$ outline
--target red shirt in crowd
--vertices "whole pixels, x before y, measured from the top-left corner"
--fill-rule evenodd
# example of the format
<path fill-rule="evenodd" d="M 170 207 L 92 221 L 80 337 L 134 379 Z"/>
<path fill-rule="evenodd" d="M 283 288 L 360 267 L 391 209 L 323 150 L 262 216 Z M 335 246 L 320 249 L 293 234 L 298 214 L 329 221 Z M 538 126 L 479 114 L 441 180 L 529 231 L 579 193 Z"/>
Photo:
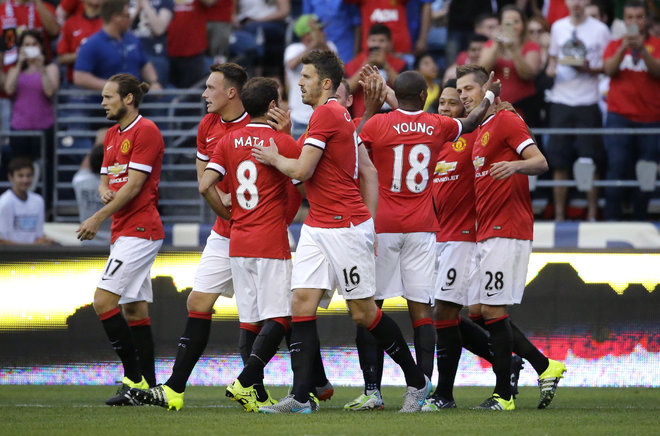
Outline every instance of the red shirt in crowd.
<path fill-rule="evenodd" d="M 207 47 L 206 20 L 206 9 L 199 0 L 181 0 L 174 2 L 174 13 L 173 18 L 168 28 L 167 40 L 168 48 L 168 55 L 175 57 L 190 57 L 198 55 L 204 52 Z"/>
<path fill-rule="evenodd" d="M 218 0 L 214 5 L 205 8 L 206 21 L 221 22 L 231 22 L 234 9 L 234 0 Z"/>
<path fill-rule="evenodd" d="M 495 74 L 495 79 L 499 79 L 502 83 L 502 88 L 500 96 L 501 100 L 509 102 L 513 104 L 536 93 L 536 89 L 534 84 L 534 80 L 524 80 L 519 76 L 515 67 L 513 59 L 497 58 L 493 70 Z M 530 41 L 526 41 L 522 47 L 522 56 L 524 57 L 529 52 L 536 51 L 540 52 L 540 47 L 537 43 Z M 491 47 L 494 42 L 491 39 L 484 44 L 484 48 Z"/>
<path fill-rule="evenodd" d="M 89 19 L 85 16 L 84 13 L 78 13 L 68 18 L 62 27 L 60 40 L 57 45 L 57 54 L 62 55 L 76 52 L 82 43 L 86 41 L 88 37 L 100 30 L 102 26 L 102 19 L 99 17 Z M 73 72 L 74 64 L 70 64 L 67 69 L 67 77 L 70 83 L 73 83 Z"/>
<path fill-rule="evenodd" d="M 406 9 L 407 0 L 346 0 L 350 2 L 358 4 L 361 12 L 362 26 L 362 50 L 368 50 L 367 41 L 369 29 L 373 24 L 380 23 L 385 24 L 391 31 L 393 47 L 394 52 L 401 53 L 410 53 L 412 49 L 411 39 L 408 24 Z"/>

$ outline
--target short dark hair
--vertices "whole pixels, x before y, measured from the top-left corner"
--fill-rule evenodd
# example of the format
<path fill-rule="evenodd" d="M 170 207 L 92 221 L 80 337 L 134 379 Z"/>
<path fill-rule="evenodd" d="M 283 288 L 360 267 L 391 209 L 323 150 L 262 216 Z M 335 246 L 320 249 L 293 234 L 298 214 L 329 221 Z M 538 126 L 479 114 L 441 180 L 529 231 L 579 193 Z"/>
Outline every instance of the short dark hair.
<path fill-rule="evenodd" d="M 332 89 L 334 93 L 339 86 L 344 75 L 344 67 L 343 63 L 335 53 L 329 50 L 313 50 L 303 56 L 301 63 L 304 65 L 314 65 L 320 80 L 329 79 L 332 81 Z"/>
<path fill-rule="evenodd" d="M 457 79 L 453 78 L 452 79 L 448 79 L 443 85 L 442 89 L 444 90 L 446 88 L 451 88 L 456 89 L 457 85 Z"/>
<path fill-rule="evenodd" d="M 474 74 L 475 81 L 481 85 L 485 84 L 488 80 L 489 76 L 488 72 L 481 66 L 476 64 L 470 64 L 466 65 L 458 66 L 456 70 L 456 75 L 457 79 L 459 79 L 470 74 Z"/>
<path fill-rule="evenodd" d="M 499 22 L 499 19 L 497 15 L 490 13 L 482 13 L 478 15 L 477 15 L 474 21 L 474 27 L 476 27 L 482 24 L 482 22 L 486 20 L 487 19 L 496 18 Z"/>
<path fill-rule="evenodd" d="M 125 73 L 112 75 L 108 80 L 110 82 L 114 82 L 118 84 L 118 93 L 123 100 L 128 94 L 133 94 L 133 106 L 137 109 L 142 101 L 143 97 L 150 90 L 150 85 L 145 82 L 139 82 L 137 78 L 131 74 Z"/>
<path fill-rule="evenodd" d="M 255 77 L 246 82 L 242 89 L 241 100 L 245 109 L 251 118 L 253 118 L 265 115 L 268 111 L 270 103 L 273 101 L 277 102 L 279 98 L 279 93 L 278 91 L 279 85 L 273 78 Z"/>
<path fill-rule="evenodd" d="M 488 41 L 488 37 L 487 37 L 484 35 L 475 33 L 475 34 L 472 35 L 469 40 L 468 45 L 474 42 L 479 42 L 484 43 Z"/>
<path fill-rule="evenodd" d="M 241 91 L 248 79 L 248 75 L 245 69 L 241 66 L 235 63 L 228 62 L 228 63 L 217 64 L 211 65 L 210 70 L 211 73 L 215 72 L 222 73 L 225 81 L 232 87 L 236 88 L 239 95 L 241 94 Z"/>
<path fill-rule="evenodd" d="M 89 160 L 91 171 L 95 174 L 100 173 L 103 161 L 104 153 L 104 145 L 95 145 L 91 150 L 89 156 Z"/>
<path fill-rule="evenodd" d="M 646 13 L 646 5 L 644 1 L 640 0 L 627 0 L 624 4 L 623 8 L 644 8 L 644 9 Z M 602 13 L 602 8 L 599 4 L 599 11 L 600 9 Z"/>
<path fill-rule="evenodd" d="M 431 58 L 435 64 L 435 60 L 430 52 L 422 52 L 422 53 L 416 56 L 413 65 L 413 69 L 417 70 L 418 69 L 422 59 L 426 57 L 431 57 Z"/>
<path fill-rule="evenodd" d="M 17 47 L 20 48 L 23 46 L 25 38 L 29 36 L 33 37 L 37 42 L 40 48 L 41 52 L 45 59 L 45 64 L 48 64 L 50 61 L 44 40 L 43 34 L 39 31 L 34 29 L 29 29 L 22 32 L 18 38 Z M 23 69 L 28 68 L 26 64 Z"/>
<path fill-rule="evenodd" d="M 390 41 L 392 38 L 391 31 L 385 24 L 379 23 L 375 23 L 370 27 L 368 32 L 368 36 L 375 35 L 385 35 Z"/>
<path fill-rule="evenodd" d="M 418 102 L 420 94 L 427 89 L 427 85 L 423 76 L 418 71 L 407 71 L 400 74 L 395 80 L 394 87 L 396 97 L 399 102 Z"/>
<path fill-rule="evenodd" d="M 17 157 L 13 158 L 9 161 L 8 168 L 8 175 L 12 177 L 14 172 L 25 168 L 29 168 L 34 172 L 33 161 L 26 157 Z"/>
<path fill-rule="evenodd" d="M 109 23 L 115 15 L 120 15 L 123 11 L 125 6 L 129 4 L 128 0 L 105 0 L 101 5 L 100 12 L 100 16 L 102 19 L 103 23 Z"/>

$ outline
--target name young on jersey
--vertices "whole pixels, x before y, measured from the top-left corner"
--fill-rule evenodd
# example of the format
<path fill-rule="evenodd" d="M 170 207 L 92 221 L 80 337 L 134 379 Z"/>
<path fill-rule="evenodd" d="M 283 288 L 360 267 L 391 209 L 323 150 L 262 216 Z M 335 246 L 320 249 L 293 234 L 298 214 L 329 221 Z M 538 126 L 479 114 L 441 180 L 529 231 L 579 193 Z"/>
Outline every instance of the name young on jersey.
<path fill-rule="evenodd" d="M 422 133 L 432 137 L 435 126 L 420 122 L 404 122 L 402 123 L 394 124 L 392 126 L 398 134 L 407 133 Z"/>

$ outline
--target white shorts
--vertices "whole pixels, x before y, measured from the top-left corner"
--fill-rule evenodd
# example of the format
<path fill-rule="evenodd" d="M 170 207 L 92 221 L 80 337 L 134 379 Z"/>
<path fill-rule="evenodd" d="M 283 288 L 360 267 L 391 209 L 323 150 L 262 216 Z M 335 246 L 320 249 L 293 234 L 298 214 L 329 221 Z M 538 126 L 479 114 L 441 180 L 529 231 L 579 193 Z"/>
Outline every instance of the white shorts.
<path fill-rule="evenodd" d="M 476 279 L 479 284 L 479 303 L 490 305 L 506 305 L 517 304 L 521 302 L 524 291 L 529 260 L 532 248 L 532 241 L 506 238 L 491 238 L 477 243 L 477 264 L 478 274 Z"/>
<path fill-rule="evenodd" d="M 239 318 L 239 322 L 254 323 L 271 318 L 282 317 L 287 317 L 291 315 L 291 306 L 292 294 L 290 283 L 292 264 L 290 259 L 249 258 L 239 257 L 232 257 L 230 260 Z"/>
<path fill-rule="evenodd" d="M 436 261 L 436 237 L 434 232 L 417 232 L 413 233 L 378 233 L 378 255 L 376 259 L 376 288 L 375 299 L 380 300 L 401 296 L 409 300 L 421 303 L 431 303 L 433 299 Z"/>
<path fill-rule="evenodd" d="M 296 252 L 291 281 L 291 289 L 306 288 L 327 290 L 320 303 L 321 307 L 327 308 L 336 288 L 345 299 L 360 299 L 373 297 L 375 293 L 374 225 L 373 218 L 357 225 L 343 228 L 322 228 L 303 225 Z"/>
<path fill-rule="evenodd" d="M 153 298 L 150 269 L 164 240 L 149 240 L 141 238 L 120 236 L 110 247 L 110 254 L 102 275 L 97 287 L 121 296 L 119 304 L 141 301 L 152 302 Z"/>
<path fill-rule="evenodd" d="M 435 285 L 434 300 L 449 302 L 465 306 L 472 303 L 469 297 L 471 288 L 476 288 L 471 280 L 473 276 L 476 265 L 476 243 L 465 241 L 448 241 L 436 243 L 438 260 L 437 275 Z"/>
<path fill-rule="evenodd" d="M 196 292 L 218 294 L 230 298 L 234 295 L 234 291 L 229 253 L 229 246 L 230 240 L 213 231 L 211 231 L 199 262 L 194 281 L 192 290 Z"/>

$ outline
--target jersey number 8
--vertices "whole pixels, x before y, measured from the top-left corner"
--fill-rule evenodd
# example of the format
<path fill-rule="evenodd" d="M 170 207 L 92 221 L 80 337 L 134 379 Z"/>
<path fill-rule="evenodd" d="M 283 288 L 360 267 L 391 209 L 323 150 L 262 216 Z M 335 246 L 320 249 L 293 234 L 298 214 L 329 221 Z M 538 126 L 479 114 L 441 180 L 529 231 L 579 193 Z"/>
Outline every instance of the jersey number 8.
<path fill-rule="evenodd" d="M 236 175 L 239 185 L 236 190 L 236 195 L 238 203 L 243 210 L 249 210 L 253 209 L 257 206 L 259 199 L 256 183 L 257 177 L 257 168 L 254 162 L 247 160 L 242 162 L 238 165 Z"/>

